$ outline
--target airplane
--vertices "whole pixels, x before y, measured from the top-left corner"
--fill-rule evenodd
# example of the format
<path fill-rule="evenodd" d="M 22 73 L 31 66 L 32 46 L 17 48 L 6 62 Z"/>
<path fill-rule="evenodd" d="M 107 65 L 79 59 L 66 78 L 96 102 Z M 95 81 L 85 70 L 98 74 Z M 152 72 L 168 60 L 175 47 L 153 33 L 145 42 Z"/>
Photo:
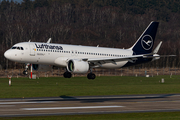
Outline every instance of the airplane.
<path fill-rule="evenodd" d="M 71 78 L 73 73 L 77 74 L 82 73 L 86 74 L 89 70 L 91 72 L 87 74 L 87 79 L 95 79 L 96 75 L 91 71 L 95 68 L 113 68 L 113 69 L 125 67 L 144 63 L 157 60 L 162 56 L 157 54 L 162 43 L 162 40 L 156 48 L 152 51 L 157 30 L 159 23 L 152 21 L 138 39 L 133 46 L 127 49 L 109 48 L 96 46 L 98 47 L 86 46 L 76 45 L 60 44 L 56 44 L 50 43 L 51 37 L 46 43 L 36 42 L 24 42 L 18 43 L 4 53 L 5 58 L 9 60 L 22 63 L 31 64 L 34 70 L 50 70 L 52 66 L 57 66 L 67 68 L 63 75 L 66 78 Z M 27 66 L 23 73 L 27 75 Z"/>

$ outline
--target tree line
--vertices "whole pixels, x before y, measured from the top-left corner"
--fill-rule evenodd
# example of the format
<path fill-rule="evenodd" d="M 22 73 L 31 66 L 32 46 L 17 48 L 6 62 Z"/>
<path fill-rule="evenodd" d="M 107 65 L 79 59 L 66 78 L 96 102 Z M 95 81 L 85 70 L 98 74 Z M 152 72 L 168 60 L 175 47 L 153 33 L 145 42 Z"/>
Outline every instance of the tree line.
<path fill-rule="evenodd" d="M 45 42 L 51 37 L 53 43 L 71 44 L 82 45 L 107 47 L 120 48 L 128 48 L 132 46 L 147 26 L 152 21 L 156 21 L 160 22 L 155 43 L 155 47 L 161 40 L 163 43 L 159 53 L 164 55 L 169 54 L 176 54 L 178 57 L 168 58 L 163 58 L 160 60 L 140 66 L 145 67 L 179 67 L 180 65 L 179 59 L 180 45 L 180 1 L 174 0 L 166 1 L 168 0 L 33 0 L 35 1 L 27 0 L 23 0 L 21 4 L 13 1 L 8 1 L 4 0 L 0 2 L 0 65 L 4 68 L 22 67 L 22 64 L 17 64 L 13 62 L 6 60 L 3 55 L 6 50 L 16 43 L 20 42 L 29 41 Z"/>

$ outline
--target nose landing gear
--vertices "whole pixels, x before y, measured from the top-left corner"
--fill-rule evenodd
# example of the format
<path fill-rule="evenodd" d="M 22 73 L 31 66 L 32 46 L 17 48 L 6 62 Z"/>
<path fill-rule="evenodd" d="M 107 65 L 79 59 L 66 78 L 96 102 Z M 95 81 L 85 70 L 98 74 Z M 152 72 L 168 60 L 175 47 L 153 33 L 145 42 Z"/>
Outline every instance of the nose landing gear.
<path fill-rule="evenodd" d="M 23 72 L 24 75 L 27 75 L 28 73 L 27 69 L 26 71 L 25 69 Z"/>
<path fill-rule="evenodd" d="M 28 73 L 28 66 L 31 64 L 28 63 L 26 64 L 25 65 L 25 70 L 23 72 L 24 75 L 27 75 Z"/>

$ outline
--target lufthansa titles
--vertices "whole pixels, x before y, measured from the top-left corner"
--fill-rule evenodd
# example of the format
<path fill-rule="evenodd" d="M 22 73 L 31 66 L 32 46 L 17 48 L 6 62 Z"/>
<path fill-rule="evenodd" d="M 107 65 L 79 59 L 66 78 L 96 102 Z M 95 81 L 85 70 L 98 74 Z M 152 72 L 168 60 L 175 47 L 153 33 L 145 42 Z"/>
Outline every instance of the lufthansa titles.
<path fill-rule="evenodd" d="M 36 48 L 46 49 L 50 49 L 63 50 L 62 46 L 58 46 L 45 44 L 37 44 L 35 43 Z"/>

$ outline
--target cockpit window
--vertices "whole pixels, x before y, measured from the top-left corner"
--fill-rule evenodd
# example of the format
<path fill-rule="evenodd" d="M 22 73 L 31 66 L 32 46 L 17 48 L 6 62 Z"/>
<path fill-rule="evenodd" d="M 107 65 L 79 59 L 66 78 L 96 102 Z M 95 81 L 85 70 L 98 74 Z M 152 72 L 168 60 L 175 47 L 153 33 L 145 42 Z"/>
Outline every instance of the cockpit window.
<path fill-rule="evenodd" d="M 13 47 L 10 49 L 16 49 L 18 47 Z"/>
<path fill-rule="evenodd" d="M 14 49 L 23 50 L 25 49 L 22 47 L 18 47 L 14 46 L 10 49 Z"/>

